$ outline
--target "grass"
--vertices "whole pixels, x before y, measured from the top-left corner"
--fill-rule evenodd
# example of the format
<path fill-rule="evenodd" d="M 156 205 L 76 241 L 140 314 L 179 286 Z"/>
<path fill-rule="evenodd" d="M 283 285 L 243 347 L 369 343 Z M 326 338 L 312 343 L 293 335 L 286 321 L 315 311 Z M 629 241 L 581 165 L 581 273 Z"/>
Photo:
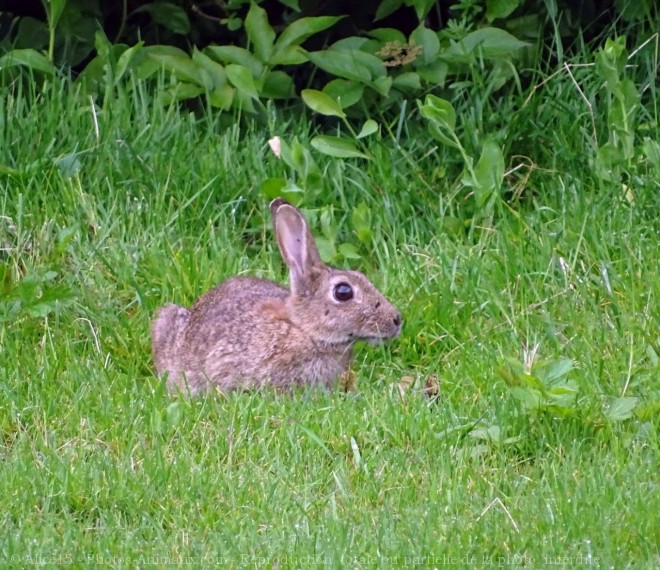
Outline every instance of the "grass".
<path fill-rule="evenodd" d="M 1 274 L 0 465 L 1 555 L 2 565 L 145 567 L 192 564 L 243 568 L 457 566 L 652 568 L 660 564 L 659 452 L 660 254 L 657 174 L 643 162 L 634 172 L 634 199 L 623 197 L 620 185 L 598 179 L 589 166 L 591 148 L 573 118 L 591 124 L 569 77 L 558 77 L 507 128 L 512 154 L 526 149 L 538 167 L 508 181 L 523 199 L 495 208 L 494 217 L 476 218 L 470 232 L 452 230 L 465 217 L 463 199 L 451 199 L 438 166 L 457 171 L 450 151 L 430 148 L 422 126 L 411 122 L 403 144 L 372 143 L 373 162 L 322 161 L 327 184 L 323 195 L 304 196 L 310 214 L 331 205 L 340 240 L 355 244 L 362 258 L 346 263 L 366 271 L 406 317 L 403 337 L 385 347 L 360 347 L 355 361 L 356 392 L 233 393 L 189 400 L 171 398 L 152 372 L 148 326 L 156 308 L 169 301 L 187 304 L 222 279 L 242 272 L 285 281 L 259 185 L 284 170 L 268 149 L 269 130 L 257 124 L 239 130 L 208 114 L 155 106 L 142 86 L 117 91 L 113 104 L 94 108 L 68 84 L 7 87 L 0 101 Z M 531 409 L 522 401 L 529 376 L 542 377 L 542 360 L 559 369 L 570 398 Z M 373 240 L 360 244 L 351 231 L 351 213 L 362 201 L 371 209 Z M 308 143 L 310 129 L 306 122 L 275 119 L 275 133 Z M 422 387 L 429 374 L 439 377 L 440 396 L 429 400 Z M 491 130 L 505 129 L 508 112 L 488 118 Z M 643 108 L 653 122 L 657 141 L 657 110 L 650 103 Z M 626 402 L 631 413 L 611 412 Z M 569 112 L 557 113 L 558 100 Z"/>

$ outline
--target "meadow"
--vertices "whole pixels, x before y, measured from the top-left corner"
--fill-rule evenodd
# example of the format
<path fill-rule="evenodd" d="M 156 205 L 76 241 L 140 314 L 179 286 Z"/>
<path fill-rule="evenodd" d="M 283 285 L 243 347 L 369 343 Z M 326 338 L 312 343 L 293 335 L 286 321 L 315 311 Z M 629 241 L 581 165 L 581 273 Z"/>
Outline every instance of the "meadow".
<path fill-rule="evenodd" d="M 567 73 L 491 112 L 460 114 L 465 133 L 506 129 L 514 147 L 503 194 L 485 215 L 468 211 L 471 197 L 452 191 L 450 153 L 436 144 L 410 107 L 399 137 L 383 132 L 366 143 L 372 160 L 317 158 L 323 172 L 323 192 L 299 197 L 317 235 L 326 235 L 336 264 L 363 270 L 403 312 L 403 335 L 385 346 L 360 346 L 354 363 L 355 385 L 351 391 L 253 392 L 218 394 L 190 399 L 168 395 L 151 362 L 149 328 L 155 309 L 169 301 L 187 305 L 212 286 L 231 275 L 246 274 L 287 281 L 272 233 L 262 182 L 286 171 L 267 145 L 273 134 L 306 145 L 320 124 L 275 110 L 266 120 L 231 121 L 203 107 L 161 105 L 145 86 L 131 81 L 99 105 L 66 80 L 5 84 L 0 102 L 0 481 L 0 564 L 4 567 L 102 567 L 127 568 L 195 566 L 233 568 L 536 567 L 652 568 L 660 566 L 659 420 L 660 384 L 659 170 L 647 157 L 628 160 L 625 184 L 597 176 L 589 131 L 608 132 L 606 107 L 589 109 Z M 653 83 L 643 85 L 635 137 L 658 140 L 658 100 Z M 367 238 L 357 239 L 355 228 L 367 224 Z M 322 224 L 320 212 L 329 212 L 331 231 Z M 477 109 L 483 102 L 475 98 L 463 107 Z"/>

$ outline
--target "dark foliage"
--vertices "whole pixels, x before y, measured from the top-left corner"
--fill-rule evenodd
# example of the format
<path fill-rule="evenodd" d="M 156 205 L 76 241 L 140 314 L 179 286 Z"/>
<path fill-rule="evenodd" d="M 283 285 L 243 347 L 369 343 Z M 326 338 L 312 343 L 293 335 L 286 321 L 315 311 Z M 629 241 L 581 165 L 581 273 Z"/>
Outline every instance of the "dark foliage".
<path fill-rule="evenodd" d="M 54 51 L 54 60 L 57 65 L 79 72 L 95 55 L 94 34 L 101 29 L 111 42 L 129 45 L 142 41 L 147 45 L 165 44 L 191 51 L 193 46 L 201 49 L 208 45 L 246 45 L 246 37 L 243 22 L 251 2 L 244 0 L 231 0 L 227 2 L 179 0 L 147 2 L 136 0 L 119 1 L 81 0 L 68 0 L 58 23 Z M 346 16 L 341 22 L 325 33 L 311 38 L 305 46 L 309 49 L 320 49 L 342 38 L 361 34 L 373 28 L 396 28 L 407 36 L 418 26 L 420 14 L 428 28 L 436 30 L 443 29 L 452 19 L 471 18 L 475 25 L 497 16 L 497 12 L 488 12 L 490 5 L 486 0 L 439 0 L 434 3 L 419 1 L 397 2 L 378 0 L 352 1 L 293 0 L 285 1 L 267 0 L 259 3 L 267 12 L 272 27 L 277 33 L 298 18 L 311 16 L 340 15 Z M 654 4 L 652 0 L 559 1 L 555 13 L 549 14 L 546 2 L 539 0 L 513 0 L 497 4 L 506 6 L 506 16 L 495 18 L 498 26 L 505 28 L 523 40 L 550 41 L 558 32 L 569 51 L 571 45 L 604 40 L 603 32 L 622 22 L 628 23 L 633 20 L 654 21 Z M 49 38 L 46 12 L 41 0 L 5 0 L 0 6 L 0 53 L 18 48 L 47 49 Z M 538 23 L 544 32 L 539 36 Z M 424 10 L 416 10 L 414 6 L 423 6 Z"/>

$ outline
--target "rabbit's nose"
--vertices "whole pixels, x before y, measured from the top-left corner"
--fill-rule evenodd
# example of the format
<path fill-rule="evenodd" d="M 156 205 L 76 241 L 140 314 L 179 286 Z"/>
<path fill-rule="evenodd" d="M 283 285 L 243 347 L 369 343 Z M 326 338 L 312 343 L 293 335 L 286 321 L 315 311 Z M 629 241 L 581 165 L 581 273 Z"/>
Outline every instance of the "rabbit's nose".
<path fill-rule="evenodd" d="M 400 326 L 402 322 L 402 318 L 400 314 L 398 314 L 392 319 L 396 327 Z"/>

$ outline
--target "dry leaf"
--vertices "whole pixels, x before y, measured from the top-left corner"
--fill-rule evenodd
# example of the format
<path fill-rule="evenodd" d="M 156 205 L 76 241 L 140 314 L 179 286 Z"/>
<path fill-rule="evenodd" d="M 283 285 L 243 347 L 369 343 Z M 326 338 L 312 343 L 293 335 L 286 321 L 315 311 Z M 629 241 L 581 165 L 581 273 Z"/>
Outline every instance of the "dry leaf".
<path fill-rule="evenodd" d="M 415 381 L 415 378 L 412 376 L 403 376 L 400 380 L 398 387 L 401 397 L 404 397 L 407 391 L 411 388 Z"/>
<path fill-rule="evenodd" d="M 346 392 L 353 392 L 356 387 L 356 376 L 355 372 L 349 369 L 342 373 L 339 380 L 339 385 L 340 389 Z"/>
<path fill-rule="evenodd" d="M 427 375 L 424 385 L 424 391 L 426 395 L 430 398 L 434 398 L 440 395 L 440 385 L 438 377 L 434 374 Z"/>

